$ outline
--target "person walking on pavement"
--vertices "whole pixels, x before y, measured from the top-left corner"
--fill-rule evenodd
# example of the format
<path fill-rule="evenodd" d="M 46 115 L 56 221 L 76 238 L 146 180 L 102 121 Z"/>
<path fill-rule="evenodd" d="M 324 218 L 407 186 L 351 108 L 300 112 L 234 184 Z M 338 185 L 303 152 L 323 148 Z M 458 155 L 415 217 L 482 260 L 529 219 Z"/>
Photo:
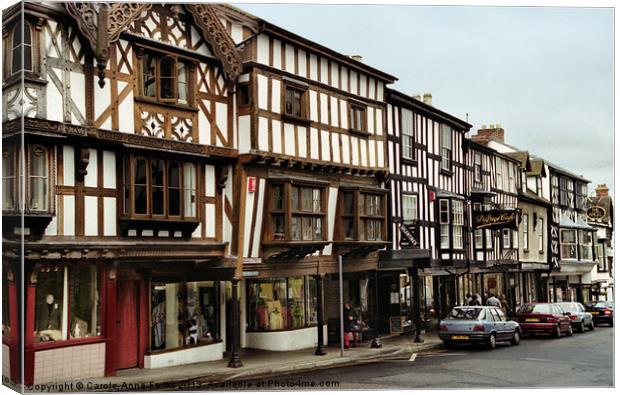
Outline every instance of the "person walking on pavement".
<path fill-rule="evenodd" d="M 479 294 L 475 294 L 472 298 L 470 302 L 469 301 L 469 306 L 480 306 L 481 304 L 480 296 Z"/>
<path fill-rule="evenodd" d="M 467 305 L 470 305 L 470 303 L 472 299 L 472 295 L 470 293 L 466 293 L 465 297 L 466 297 L 465 303 L 463 304 Z"/>
<path fill-rule="evenodd" d="M 353 317 L 354 312 L 352 308 L 348 302 L 345 302 L 343 312 L 344 334 L 344 348 L 346 349 L 350 348 L 350 336 L 355 334 L 353 327 L 355 323 L 354 315 Z M 355 344 L 355 338 L 354 341 Z"/>
<path fill-rule="evenodd" d="M 511 314 L 511 310 L 506 297 L 504 294 L 502 294 L 499 299 L 503 312 L 508 316 Z"/>
<path fill-rule="evenodd" d="M 500 300 L 497 298 L 496 298 L 494 294 L 490 294 L 488 300 L 487 298 L 486 305 L 489 306 L 502 307 L 501 304 Z"/>

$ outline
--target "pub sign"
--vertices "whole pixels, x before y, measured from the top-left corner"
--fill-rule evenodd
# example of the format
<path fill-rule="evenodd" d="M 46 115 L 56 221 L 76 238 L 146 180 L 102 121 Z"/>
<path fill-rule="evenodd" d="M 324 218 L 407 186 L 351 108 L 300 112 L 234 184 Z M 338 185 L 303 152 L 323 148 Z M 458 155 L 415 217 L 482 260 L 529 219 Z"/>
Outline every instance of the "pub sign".
<path fill-rule="evenodd" d="M 401 237 L 400 246 L 403 248 L 420 248 L 419 241 L 419 227 L 417 223 L 401 223 L 399 229 L 400 227 Z"/>

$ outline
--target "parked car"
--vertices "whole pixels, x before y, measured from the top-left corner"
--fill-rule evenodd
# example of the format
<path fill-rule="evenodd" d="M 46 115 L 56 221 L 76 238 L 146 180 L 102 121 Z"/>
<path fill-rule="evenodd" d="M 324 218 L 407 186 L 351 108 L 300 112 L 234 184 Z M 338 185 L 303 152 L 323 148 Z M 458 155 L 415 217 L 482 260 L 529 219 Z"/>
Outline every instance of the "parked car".
<path fill-rule="evenodd" d="M 596 302 L 587 309 L 592 314 L 595 326 L 603 323 L 605 323 L 612 327 L 613 327 L 613 323 L 614 301 L 600 301 Z"/>
<path fill-rule="evenodd" d="M 521 328 L 523 334 L 533 335 L 542 333 L 551 335 L 555 337 L 560 337 L 564 332 L 569 336 L 573 336 L 573 330 L 570 318 L 564 315 L 562 308 L 557 303 L 528 303 L 521 306 L 517 314 L 517 320 Z"/>
<path fill-rule="evenodd" d="M 572 326 L 580 333 L 584 332 L 586 327 L 591 330 L 595 329 L 594 321 L 591 313 L 586 311 L 585 307 L 581 303 L 577 302 L 562 302 L 557 304 L 562 308 L 565 315 L 569 317 L 571 321 Z"/>
<path fill-rule="evenodd" d="M 450 347 L 457 343 L 481 343 L 494 350 L 497 341 L 509 341 L 514 345 L 518 345 L 521 337 L 521 330 L 517 322 L 508 320 L 502 310 L 493 306 L 459 306 L 453 308 L 449 315 L 439 323 L 439 336 L 446 347 Z"/>

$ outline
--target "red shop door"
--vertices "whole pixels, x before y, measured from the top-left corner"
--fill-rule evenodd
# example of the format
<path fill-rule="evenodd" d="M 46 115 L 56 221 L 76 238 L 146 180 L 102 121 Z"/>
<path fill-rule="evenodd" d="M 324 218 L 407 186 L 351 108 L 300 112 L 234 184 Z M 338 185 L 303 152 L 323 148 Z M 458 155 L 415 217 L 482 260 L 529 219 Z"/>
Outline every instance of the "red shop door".
<path fill-rule="evenodd" d="M 136 367 L 138 364 L 138 332 L 139 328 L 138 323 L 139 284 L 138 280 L 121 279 L 118 281 L 117 300 L 117 369 L 122 369 Z"/>

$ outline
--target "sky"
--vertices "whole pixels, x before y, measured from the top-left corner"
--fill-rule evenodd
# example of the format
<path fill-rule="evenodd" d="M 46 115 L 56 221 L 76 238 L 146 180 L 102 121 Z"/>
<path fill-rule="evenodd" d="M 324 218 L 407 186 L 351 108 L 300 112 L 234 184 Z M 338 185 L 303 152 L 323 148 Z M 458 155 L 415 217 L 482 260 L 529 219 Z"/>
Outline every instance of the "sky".
<path fill-rule="evenodd" d="M 613 12 L 611 8 L 559 7 L 416 6 L 406 5 L 235 4 L 240 8 L 272 23 L 344 54 L 363 56 L 363 62 L 397 77 L 398 81 L 390 87 L 409 94 L 432 93 L 434 106 L 473 124 L 472 135 L 483 125 L 500 123 L 505 130 L 505 142 L 544 158 L 590 180 L 590 192 L 598 183 L 606 183 L 613 190 L 614 71 Z"/>

